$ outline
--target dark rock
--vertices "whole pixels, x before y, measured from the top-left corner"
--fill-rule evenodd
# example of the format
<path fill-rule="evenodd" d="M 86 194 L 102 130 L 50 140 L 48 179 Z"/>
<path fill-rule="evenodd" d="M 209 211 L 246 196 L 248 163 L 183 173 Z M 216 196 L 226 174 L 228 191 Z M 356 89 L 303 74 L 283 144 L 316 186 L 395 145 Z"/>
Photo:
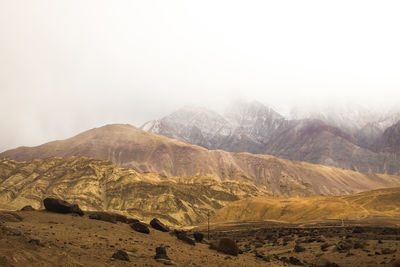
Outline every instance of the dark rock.
<path fill-rule="evenodd" d="M 356 241 L 353 246 L 354 249 L 364 249 L 366 245 L 365 243 L 360 241 Z"/>
<path fill-rule="evenodd" d="M 270 256 L 263 256 L 262 259 L 263 260 L 267 262 L 270 262 L 271 260 Z"/>
<path fill-rule="evenodd" d="M 292 256 L 289 258 L 289 263 L 293 265 L 303 266 L 303 263 L 298 259 Z"/>
<path fill-rule="evenodd" d="M 306 249 L 302 246 L 298 244 L 297 243 L 294 247 L 294 252 L 299 253 L 300 252 L 304 252 Z"/>
<path fill-rule="evenodd" d="M 200 241 L 201 243 L 204 237 L 204 235 L 202 233 L 198 232 L 194 232 L 194 234 L 193 234 L 196 241 L 200 243 Z"/>
<path fill-rule="evenodd" d="M 339 265 L 333 262 L 326 258 L 322 257 L 318 259 L 314 266 L 319 267 L 340 267 Z"/>
<path fill-rule="evenodd" d="M 176 235 L 178 239 L 186 243 L 191 245 L 195 245 L 195 241 L 193 239 L 189 238 L 185 232 L 181 231 L 176 231 Z"/>
<path fill-rule="evenodd" d="M 137 219 L 131 218 L 127 218 L 127 219 L 126 223 L 129 224 L 136 223 L 137 222 L 141 222 Z"/>
<path fill-rule="evenodd" d="M 341 240 L 343 241 L 339 241 L 336 245 L 337 250 L 340 252 L 345 252 L 350 250 L 353 246 L 353 245 L 351 240 Z"/>
<path fill-rule="evenodd" d="M 142 233 L 149 234 L 150 232 L 150 231 L 147 225 L 141 222 L 137 222 L 130 224 L 131 228 L 136 231 Z"/>
<path fill-rule="evenodd" d="M 169 260 L 171 259 L 167 256 L 166 249 L 165 247 L 157 247 L 156 250 L 156 254 L 154 258 L 155 259 L 165 259 Z"/>
<path fill-rule="evenodd" d="M 384 254 L 392 254 L 396 252 L 398 250 L 396 249 L 395 249 L 386 248 L 382 249 L 381 253 Z"/>
<path fill-rule="evenodd" d="M 322 251 L 327 251 L 327 248 L 331 246 L 329 243 L 325 243 L 320 246 L 320 247 Z"/>
<path fill-rule="evenodd" d="M 264 253 L 256 250 L 255 252 L 255 256 L 258 258 L 263 258 L 264 257 Z"/>
<path fill-rule="evenodd" d="M 20 210 L 23 211 L 35 211 L 35 210 L 32 206 L 28 205 L 26 206 L 25 206 Z"/>
<path fill-rule="evenodd" d="M 92 219 L 104 221 L 114 223 L 118 222 L 118 221 L 126 224 L 127 220 L 126 216 L 115 213 L 107 212 L 91 212 L 91 213 L 89 216 L 90 219 Z"/>
<path fill-rule="evenodd" d="M 150 224 L 154 229 L 164 232 L 169 232 L 169 228 L 158 220 L 159 219 L 155 218 L 151 220 Z"/>
<path fill-rule="evenodd" d="M 358 226 L 357 226 L 353 229 L 352 233 L 363 233 L 364 231 L 364 229 L 362 227 Z"/>
<path fill-rule="evenodd" d="M 124 251 L 123 250 L 119 250 L 113 254 L 112 257 L 113 258 L 120 260 L 126 261 L 130 261 L 128 254 Z"/>
<path fill-rule="evenodd" d="M 84 214 L 77 204 L 71 204 L 63 200 L 58 199 L 54 198 L 47 198 L 43 200 L 43 202 L 46 209 L 47 210 L 52 212 L 61 213 L 65 213 L 63 214 L 70 213 L 77 214 L 81 216 L 85 215 Z"/>
<path fill-rule="evenodd" d="M 217 251 L 234 256 L 237 256 L 239 252 L 239 249 L 235 241 L 231 239 L 227 238 L 221 238 L 218 243 Z"/>
<path fill-rule="evenodd" d="M 33 244 L 38 246 L 42 245 L 41 244 L 40 240 L 36 239 L 30 239 L 28 242 L 28 243 Z"/>

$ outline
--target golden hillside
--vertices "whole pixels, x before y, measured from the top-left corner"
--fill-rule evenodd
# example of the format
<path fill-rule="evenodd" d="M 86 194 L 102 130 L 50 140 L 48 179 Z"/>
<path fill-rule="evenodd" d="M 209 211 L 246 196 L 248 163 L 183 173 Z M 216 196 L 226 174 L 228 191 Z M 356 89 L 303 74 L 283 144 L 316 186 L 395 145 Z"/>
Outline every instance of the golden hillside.
<path fill-rule="evenodd" d="M 21 161 L 54 156 L 68 157 L 73 156 L 81 156 L 109 160 L 121 167 L 134 169 L 140 172 L 154 172 L 169 176 L 187 176 L 196 177 L 201 176 L 224 181 L 231 180 L 250 182 L 276 196 L 295 196 L 332 195 L 347 194 L 376 189 L 400 186 L 400 178 L 397 176 L 368 173 L 364 174 L 338 168 L 280 159 L 272 156 L 246 153 L 232 153 L 219 150 L 208 150 L 201 147 L 180 142 L 158 135 L 143 131 L 130 125 L 115 124 L 105 126 L 87 131 L 69 139 L 47 143 L 36 147 L 22 147 L 1 153 L 0 158 L 8 158 Z"/>
<path fill-rule="evenodd" d="M 267 193 L 250 184 L 227 181 L 218 181 L 203 177 L 169 177 L 154 173 L 140 173 L 131 169 L 124 169 L 117 167 L 109 161 L 97 160 L 84 157 L 72 157 L 66 158 L 52 157 L 24 162 L 19 162 L 11 160 L 0 160 L 0 209 L 19 209 L 26 205 L 30 205 L 36 208 L 43 208 L 42 200 L 46 197 L 52 196 L 78 204 L 84 210 L 110 211 L 128 215 L 143 220 L 148 221 L 155 217 L 159 218 L 171 224 L 192 224 L 205 220 L 208 211 L 214 212 L 228 203 L 244 197 L 263 195 Z"/>
<path fill-rule="evenodd" d="M 388 189 L 376 190 L 349 195 L 341 196 L 325 196 L 302 198 L 293 198 L 257 197 L 236 201 L 229 204 L 217 212 L 213 218 L 213 222 L 244 221 L 262 221 L 273 220 L 292 223 L 311 222 L 325 222 L 331 220 L 353 220 L 357 221 L 364 220 L 381 220 L 386 218 L 388 220 L 396 219 L 400 223 L 400 188 L 392 188 Z"/>

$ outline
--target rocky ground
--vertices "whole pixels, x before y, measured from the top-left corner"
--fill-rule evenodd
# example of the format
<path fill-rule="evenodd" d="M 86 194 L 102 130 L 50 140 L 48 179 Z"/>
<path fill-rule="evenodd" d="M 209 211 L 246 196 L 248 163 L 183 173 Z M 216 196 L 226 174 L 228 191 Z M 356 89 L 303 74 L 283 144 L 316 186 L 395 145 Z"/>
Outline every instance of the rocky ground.
<path fill-rule="evenodd" d="M 267 266 L 274 266 L 282 263 L 286 266 L 371 266 L 400 266 L 400 228 L 391 225 L 385 226 L 353 221 L 348 225 L 342 226 L 340 222 L 308 225 L 285 224 L 273 222 L 252 222 L 237 224 L 211 225 L 210 240 L 217 240 L 224 237 L 236 240 L 239 248 L 244 255 L 251 255 L 257 259 L 256 264 Z M 207 232 L 207 227 L 203 226 L 195 230 Z"/>
<path fill-rule="evenodd" d="M 211 226 L 210 238 L 208 241 L 206 227 L 188 230 L 185 236 L 176 231 L 162 232 L 148 225 L 150 234 L 141 233 L 134 230 L 130 224 L 118 221 L 118 217 L 93 215 L 87 212 L 83 217 L 76 214 L 61 214 L 44 211 L 1 211 L 0 216 L 0 266 L 162 266 L 166 265 L 185 266 L 351 266 L 399 266 L 400 254 L 400 229 L 395 227 L 373 226 L 357 226 L 351 225 L 343 227 L 333 224 L 304 226 L 275 223 L 249 223 Z M 238 246 L 237 256 L 222 253 L 218 246 L 222 239 L 235 240 Z M 201 243 L 197 242 L 193 245 L 195 231 L 203 233 L 205 238 Z M 163 256 L 164 249 L 169 260 Z M 234 247 L 224 252 L 235 251 Z M 155 260 L 157 250 L 159 257 Z"/>

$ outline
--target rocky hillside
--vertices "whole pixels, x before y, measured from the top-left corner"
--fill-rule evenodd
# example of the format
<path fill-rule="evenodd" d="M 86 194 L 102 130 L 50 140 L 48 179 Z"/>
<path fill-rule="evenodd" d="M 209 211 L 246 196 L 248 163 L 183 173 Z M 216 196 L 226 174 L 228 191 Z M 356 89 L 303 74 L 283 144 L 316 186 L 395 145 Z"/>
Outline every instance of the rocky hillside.
<path fill-rule="evenodd" d="M 231 181 L 220 181 L 209 179 L 205 177 L 173 177 L 152 173 L 140 173 L 131 169 L 120 169 L 110 162 L 82 157 L 74 157 L 64 158 L 52 157 L 44 159 L 37 159 L 25 162 L 19 162 L 11 160 L 0 160 L 0 209 L 16 210 L 28 205 L 38 209 L 43 208 L 42 199 L 46 197 L 55 197 L 79 204 L 83 210 L 104 211 L 111 211 L 128 215 L 145 221 L 157 217 L 172 224 L 191 224 L 205 220 L 208 211 L 213 212 L 230 202 L 249 196 L 265 195 L 267 193 L 250 184 Z"/>
<path fill-rule="evenodd" d="M 394 220 L 400 224 L 400 188 L 392 188 L 388 189 L 377 190 L 342 196 L 329 196 L 305 198 L 286 198 L 258 197 L 240 200 L 229 204 L 225 207 L 218 211 L 213 219 L 215 222 L 238 221 L 251 221 L 270 220 L 295 223 L 308 222 L 326 222 L 338 220 L 353 221 L 358 221 L 363 220 L 371 222 L 375 220 L 389 222 Z"/>
<path fill-rule="evenodd" d="M 302 196 L 347 194 L 375 189 L 400 186 L 400 178 L 396 176 L 368 173 L 360 173 L 332 167 L 281 159 L 271 156 L 246 153 L 231 153 L 220 150 L 209 150 L 146 132 L 129 125 L 108 125 L 103 127 L 92 129 L 69 139 L 47 143 L 36 147 L 22 147 L 2 153 L 0 157 L 12 159 L 20 161 L 53 156 L 67 157 L 72 156 L 81 156 L 109 160 L 121 167 L 134 169 L 140 172 L 153 172 L 169 176 L 207 177 L 220 181 L 237 181 L 250 183 L 276 196 Z"/>
<path fill-rule="evenodd" d="M 272 155 L 283 158 L 339 167 L 364 172 L 371 171 L 381 173 L 400 174 L 400 161 L 393 157 L 393 149 L 390 144 L 386 143 L 389 148 L 379 146 L 382 142 L 377 142 L 388 128 L 400 119 L 400 113 L 392 112 L 381 114 L 357 106 L 329 107 L 323 107 L 320 111 L 307 112 L 301 109 L 293 110 L 288 120 L 272 109 L 258 102 L 235 102 L 230 105 L 223 116 L 206 109 L 186 107 L 175 112 L 159 120 L 146 123 L 141 128 L 149 132 L 155 133 L 210 149 L 220 149 L 233 152 L 246 152 Z"/>
<path fill-rule="evenodd" d="M 393 154 L 398 155 L 400 154 L 400 122 L 398 122 L 385 130 L 382 136 L 377 141 L 375 144 L 375 149 L 382 152 L 385 152 Z"/>

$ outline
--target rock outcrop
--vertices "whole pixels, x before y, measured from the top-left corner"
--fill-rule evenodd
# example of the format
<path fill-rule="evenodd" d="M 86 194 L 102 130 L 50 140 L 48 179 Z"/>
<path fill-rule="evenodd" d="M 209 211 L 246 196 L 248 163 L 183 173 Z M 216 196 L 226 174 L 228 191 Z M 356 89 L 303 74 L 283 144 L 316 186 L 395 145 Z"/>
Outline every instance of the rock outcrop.
<path fill-rule="evenodd" d="M 45 198 L 43 201 L 44 207 L 45 205 L 46 210 L 53 212 L 60 213 L 75 213 L 81 216 L 85 215 L 84 214 L 77 204 L 71 204 L 66 201 L 54 198 Z"/>

